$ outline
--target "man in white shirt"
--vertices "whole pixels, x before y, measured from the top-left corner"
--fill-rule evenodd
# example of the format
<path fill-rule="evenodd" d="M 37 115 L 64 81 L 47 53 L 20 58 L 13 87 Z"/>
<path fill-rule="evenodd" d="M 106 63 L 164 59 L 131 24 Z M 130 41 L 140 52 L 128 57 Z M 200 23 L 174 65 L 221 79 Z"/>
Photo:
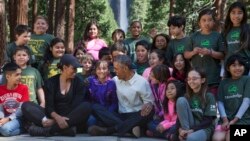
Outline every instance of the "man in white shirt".
<path fill-rule="evenodd" d="M 88 128 L 88 134 L 95 136 L 108 135 L 117 132 L 120 137 L 127 133 L 131 131 L 135 137 L 140 137 L 140 126 L 145 126 L 149 120 L 153 117 L 154 112 L 153 108 L 154 100 L 150 86 L 147 80 L 133 71 L 132 66 L 132 61 L 128 56 L 124 55 L 118 55 L 114 60 L 114 69 L 117 75 L 112 79 L 115 81 L 117 89 L 117 93 L 119 109 L 118 113 L 112 113 L 107 110 L 103 107 L 97 104 L 93 105 L 93 111 L 95 116 L 109 128 L 100 127 L 95 125 Z"/>

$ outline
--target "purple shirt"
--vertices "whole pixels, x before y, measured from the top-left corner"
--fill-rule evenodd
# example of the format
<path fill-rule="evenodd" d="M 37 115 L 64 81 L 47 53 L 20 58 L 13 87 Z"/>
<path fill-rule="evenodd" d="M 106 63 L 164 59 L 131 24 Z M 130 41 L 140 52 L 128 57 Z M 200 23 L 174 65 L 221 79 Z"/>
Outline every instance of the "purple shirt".
<path fill-rule="evenodd" d="M 116 87 L 115 83 L 112 79 L 108 78 L 104 83 L 102 83 L 98 80 L 96 76 L 92 76 L 88 77 L 89 84 L 90 98 L 90 99 L 92 103 L 97 103 L 101 105 L 106 107 L 109 111 L 117 111 L 118 109 L 118 101 L 116 91 Z"/>

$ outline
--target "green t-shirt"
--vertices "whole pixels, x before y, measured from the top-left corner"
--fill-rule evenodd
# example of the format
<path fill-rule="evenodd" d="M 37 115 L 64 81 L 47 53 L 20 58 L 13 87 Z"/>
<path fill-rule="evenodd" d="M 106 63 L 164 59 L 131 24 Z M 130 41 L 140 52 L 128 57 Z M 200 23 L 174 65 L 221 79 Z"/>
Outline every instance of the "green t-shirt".
<path fill-rule="evenodd" d="M 219 101 L 223 102 L 226 114 L 228 119 L 231 120 L 234 118 L 238 111 L 245 97 L 250 98 L 250 77 L 248 76 L 242 76 L 242 77 L 236 80 L 230 79 L 232 78 L 227 78 L 221 81 L 221 82 L 218 89 L 218 101 Z M 236 124 L 250 124 L 250 108 L 248 108 L 248 109 L 242 117 L 242 118 L 238 120 Z"/>
<path fill-rule="evenodd" d="M 168 45 L 166 55 L 169 62 L 172 63 L 173 58 L 176 54 L 183 53 L 184 53 L 186 47 L 187 48 L 189 46 L 191 46 L 191 39 L 189 37 L 185 37 L 181 39 L 171 39 Z"/>
<path fill-rule="evenodd" d="M 30 101 L 32 101 L 36 103 L 38 103 L 36 95 L 37 90 L 42 87 L 43 83 L 41 76 L 38 70 L 32 67 L 28 66 L 24 69 L 22 69 L 21 77 L 21 81 L 22 83 L 27 85 L 29 89 L 29 95 Z"/>
<path fill-rule="evenodd" d="M 45 34 L 39 35 L 33 34 L 31 35 L 31 39 L 28 43 L 28 46 L 31 48 L 32 52 L 32 57 L 35 61 L 35 63 L 39 63 L 42 59 L 44 55 L 46 48 L 50 46 L 50 44 L 51 40 L 55 37 L 54 36 L 49 34 Z"/>
<path fill-rule="evenodd" d="M 195 94 L 190 98 L 189 102 L 192 113 L 194 118 L 195 124 L 195 125 L 199 125 L 201 121 L 202 121 L 204 116 L 212 116 L 216 117 L 217 111 L 216 102 L 214 97 L 213 94 L 209 93 L 206 93 L 206 103 L 203 105 L 202 106 L 202 102 L 199 97 Z M 215 124 L 216 123 L 212 123 L 208 128 L 204 129 L 205 130 L 208 137 L 210 137 L 214 130 Z"/>
<path fill-rule="evenodd" d="M 226 58 L 225 60 L 230 56 L 235 53 L 237 53 L 237 52 L 240 48 L 240 34 L 241 30 L 240 27 L 233 27 L 227 35 L 226 37 L 227 45 L 226 54 Z"/>
<path fill-rule="evenodd" d="M 145 69 L 149 67 L 149 63 L 148 62 L 141 64 L 136 62 L 135 64 L 136 68 L 136 72 L 140 75 L 142 75 Z"/>
<path fill-rule="evenodd" d="M 54 59 L 51 64 L 44 64 L 39 67 L 39 69 L 41 73 L 44 80 L 47 80 L 48 78 L 52 78 L 51 77 L 56 75 L 60 73 L 61 72 L 59 68 L 58 69 L 57 65 L 60 61 L 60 59 Z"/>
<path fill-rule="evenodd" d="M 207 80 L 209 85 L 215 84 L 218 85 L 221 79 L 220 76 L 221 65 L 220 64 L 220 60 L 214 58 L 209 55 L 201 55 L 197 54 L 191 57 L 191 64 L 193 67 L 197 67 L 202 68 L 205 70 L 207 76 Z M 202 34 L 198 31 L 191 36 L 191 41 L 192 45 L 187 47 L 185 50 L 186 51 L 191 51 L 196 47 L 211 49 L 215 50 L 213 51 L 222 52 L 223 54 L 224 49 L 222 39 L 222 37 L 220 33 L 214 31 L 207 35 Z"/>
<path fill-rule="evenodd" d="M 136 57 L 135 48 L 135 44 L 139 41 L 143 40 L 148 41 L 149 45 L 150 43 L 150 42 L 148 38 L 142 36 L 136 39 L 134 38 L 128 38 L 124 40 L 124 43 L 126 48 L 128 52 L 128 54 L 134 63 L 135 61 L 136 63 Z"/>

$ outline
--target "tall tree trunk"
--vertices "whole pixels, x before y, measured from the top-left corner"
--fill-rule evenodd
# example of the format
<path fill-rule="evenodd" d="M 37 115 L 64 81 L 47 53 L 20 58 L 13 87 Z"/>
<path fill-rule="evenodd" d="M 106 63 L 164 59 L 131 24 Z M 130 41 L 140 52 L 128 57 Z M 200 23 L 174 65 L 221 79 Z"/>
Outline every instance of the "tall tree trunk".
<path fill-rule="evenodd" d="M 4 54 L 6 42 L 6 38 L 5 34 L 6 36 L 5 28 L 6 24 L 5 19 L 5 0 L 0 0 L 0 66 L 2 66 L 4 62 Z"/>
<path fill-rule="evenodd" d="M 55 32 L 56 30 L 55 34 L 56 36 L 62 39 L 64 39 L 65 35 L 64 36 L 65 30 L 65 12 L 66 0 L 57 0 L 56 5 L 56 9 L 57 13 L 56 11 L 55 24 Z"/>
<path fill-rule="evenodd" d="M 17 24 L 28 24 L 28 6 L 29 0 L 18 0 L 17 13 Z"/>
<path fill-rule="evenodd" d="M 37 0 L 33 0 L 32 14 L 32 29 L 34 29 L 34 28 L 33 25 L 34 27 L 35 17 L 36 19 L 38 9 L 37 4 Z"/>
<path fill-rule="evenodd" d="M 173 16 L 174 14 L 174 10 L 175 0 L 170 0 L 170 6 L 169 13 L 169 17 Z"/>
<path fill-rule="evenodd" d="M 74 49 L 74 27 L 75 11 L 75 0 L 70 0 L 69 9 L 68 25 L 67 29 L 67 33 L 66 37 L 67 36 L 65 40 L 66 40 L 66 45 L 68 54 L 69 53 L 73 53 Z"/>
<path fill-rule="evenodd" d="M 49 27 L 47 32 L 50 34 L 54 34 L 55 33 L 54 30 L 54 18 L 55 20 L 54 16 L 55 10 L 55 6 L 56 0 L 49 0 L 49 4 L 48 11 L 47 16 L 48 14 L 48 21 Z"/>
<path fill-rule="evenodd" d="M 222 28 L 224 21 L 224 13 L 225 5 L 227 1 L 228 0 L 215 0 L 214 4 L 212 5 L 215 7 L 216 15 L 215 28 L 214 26 L 215 30 L 216 30 L 220 32 L 221 31 L 223 27 Z"/>
<path fill-rule="evenodd" d="M 10 31 L 9 29 L 10 35 L 10 42 L 14 41 L 15 40 L 15 36 L 14 29 L 16 27 L 17 23 L 17 2 L 19 1 L 13 0 L 9 0 L 8 5 L 8 11 L 9 13 L 8 20 Z"/>

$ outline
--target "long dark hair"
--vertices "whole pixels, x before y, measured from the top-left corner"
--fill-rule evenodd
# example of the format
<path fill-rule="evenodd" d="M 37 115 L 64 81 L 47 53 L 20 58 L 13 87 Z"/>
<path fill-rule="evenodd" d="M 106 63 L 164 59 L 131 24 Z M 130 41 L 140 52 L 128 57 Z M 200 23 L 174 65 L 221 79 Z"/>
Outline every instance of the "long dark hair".
<path fill-rule="evenodd" d="M 183 70 L 185 78 L 187 77 L 188 72 L 191 68 L 191 66 L 188 60 L 183 57 L 185 56 L 181 53 L 179 53 L 175 55 L 173 59 L 172 64 L 173 68 L 172 77 L 177 78 L 179 77 L 177 75 L 178 71 L 174 64 L 178 56 L 181 55 L 184 61 L 184 66 L 185 64 L 184 69 L 185 70 Z"/>
<path fill-rule="evenodd" d="M 245 5 L 241 2 L 237 1 L 230 5 L 229 10 L 228 9 L 227 15 L 225 20 L 223 36 L 226 37 L 227 35 L 233 27 L 233 24 L 230 18 L 230 14 L 231 12 L 234 8 L 238 8 L 242 10 L 243 14 L 243 18 L 240 24 L 240 30 L 241 28 L 240 37 L 240 49 L 238 51 L 242 50 L 243 49 L 249 49 L 250 47 L 248 46 L 250 42 L 250 29 L 248 24 L 247 23 L 247 17 L 248 17 Z"/>
<path fill-rule="evenodd" d="M 176 89 L 176 94 L 175 101 L 180 97 L 184 95 L 185 93 L 185 84 L 178 80 L 170 80 L 167 82 L 166 89 L 167 91 L 167 86 L 171 83 L 175 85 Z M 169 100 L 166 96 L 166 92 L 164 98 L 163 103 L 163 107 L 164 113 L 168 113 L 169 112 L 168 109 L 168 102 Z M 174 107 L 175 111 L 176 114 L 176 104 Z"/>
<path fill-rule="evenodd" d="M 204 106 L 206 102 L 206 98 L 207 88 L 208 87 L 206 75 L 204 70 L 200 68 L 192 68 L 188 73 L 188 74 L 192 71 L 194 71 L 198 73 L 200 75 L 201 79 L 205 79 L 205 82 L 201 84 L 201 87 L 197 95 L 201 101 L 202 105 L 203 106 Z M 189 85 L 188 82 L 186 86 L 186 91 L 187 91 L 185 95 L 185 97 L 189 100 L 194 96 L 194 92 L 193 91 Z"/>
<path fill-rule="evenodd" d="M 54 38 L 51 42 L 49 47 L 47 47 L 43 58 L 44 63 L 49 64 L 51 64 L 53 62 L 54 58 L 54 57 L 51 50 L 49 49 L 53 48 L 54 45 L 58 43 L 63 43 L 64 45 L 64 40 L 60 38 L 56 38 L 58 37 Z"/>
<path fill-rule="evenodd" d="M 100 30 L 99 26 L 96 20 L 91 20 L 87 25 L 84 32 L 83 39 L 84 41 L 88 41 L 90 39 L 89 35 L 89 31 L 92 25 L 95 25 L 97 27 L 98 33 L 99 35 Z"/>

